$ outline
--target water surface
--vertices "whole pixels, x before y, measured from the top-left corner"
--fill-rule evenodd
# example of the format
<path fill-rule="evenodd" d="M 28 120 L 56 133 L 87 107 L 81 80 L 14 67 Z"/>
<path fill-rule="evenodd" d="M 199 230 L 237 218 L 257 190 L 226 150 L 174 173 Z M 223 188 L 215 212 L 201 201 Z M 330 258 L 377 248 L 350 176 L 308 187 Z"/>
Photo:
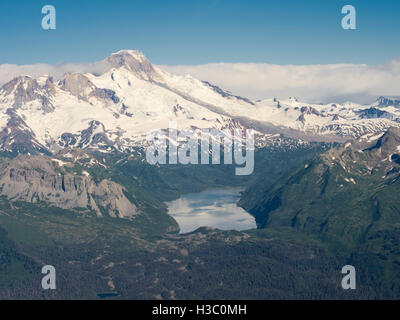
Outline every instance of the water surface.
<path fill-rule="evenodd" d="M 215 190 L 209 190 L 201 192 L 184 195 L 178 199 L 167 203 L 168 207 L 168 212 L 178 223 L 181 229 L 180 233 L 186 233 L 191 232 L 201 227 L 208 227 L 217 228 L 223 230 L 236 230 L 240 231 L 244 230 L 255 229 L 256 225 L 255 219 L 247 212 L 243 209 L 237 206 L 240 195 L 241 189 L 219 189 Z"/>

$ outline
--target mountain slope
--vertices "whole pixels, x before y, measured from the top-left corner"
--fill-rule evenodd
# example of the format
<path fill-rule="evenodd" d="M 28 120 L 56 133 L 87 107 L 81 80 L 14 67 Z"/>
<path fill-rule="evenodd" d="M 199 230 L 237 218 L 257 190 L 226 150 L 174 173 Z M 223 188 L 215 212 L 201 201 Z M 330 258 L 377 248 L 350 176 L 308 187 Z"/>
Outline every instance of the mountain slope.
<path fill-rule="evenodd" d="M 364 134 L 381 132 L 392 126 L 399 126 L 400 112 L 397 100 L 382 97 L 370 106 L 363 106 L 350 103 L 321 105 L 302 102 L 294 98 L 287 100 L 271 99 L 256 101 L 234 95 L 206 81 L 201 81 L 189 76 L 172 75 L 151 64 L 141 52 L 130 50 L 122 50 L 107 57 L 102 63 L 108 67 L 103 74 L 91 74 L 67 73 L 58 81 L 46 75 L 36 79 L 28 76 L 20 76 L 5 84 L 0 90 L 0 150 L 7 152 L 47 152 L 54 153 L 66 147 L 97 150 L 104 152 L 123 151 L 131 151 L 134 147 L 146 145 L 146 134 L 151 130 L 168 128 L 171 121 L 177 122 L 179 129 L 214 129 L 253 128 L 259 138 L 255 141 L 263 145 L 276 143 L 275 134 L 284 134 L 295 139 L 312 140 L 342 141 L 348 137 L 358 137 Z"/>
<path fill-rule="evenodd" d="M 272 186 L 263 187 L 261 182 L 249 189 L 245 194 L 242 200 L 242 205 L 258 217 L 258 222 L 261 227 L 271 227 L 283 225 L 308 232 L 339 238 L 352 243 L 358 242 L 366 236 L 366 232 L 377 228 L 400 225 L 400 203 L 392 196 L 400 185 L 400 128 L 391 128 L 386 133 L 375 136 L 364 136 L 341 147 L 329 150 L 290 176 L 284 177 Z"/>
<path fill-rule="evenodd" d="M 49 205 L 65 209 L 75 209 L 86 210 L 86 213 L 95 212 L 99 217 L 105 213 L 113 217 L 130 218 L 134 217 L 138 212 L 137 207 L 127 199 L 124 193 L 126 189 L 120 185 L 112 181 L 105 179 L 98 183 L 95 182 L 86 171 L 77 172 L 73 163 L 45 157 L 46 156 L 27 156 L 21 155 L 11 160 L 6 161 L 1 165 L 0 186 L 0 195 L 4 196 L 12 202 L 21 201 L 32 203 L 45 202 Z"/>
<path fill-rule="evenodd" d="M 400 225 L 400 201 L 396 195 L 400 192 L 400 128 L 391 128 L 385 133 L 373 136 L 368 135 L 339 147 L 328 151 L 295 171 L 285 175 L 273 185 L 260 181 L 248 188 L 239 203 L 255 216 L 259 227 L 279 233 L 297 235 L 301 234 L 316 240 L 335 254 L 344 258 L 361 272 L 362 276 L 375 281 L 375 286 L 395 297 L 400 289 L 399 275 L 400 269 L 400 250 L 398 250 Z"/>
<path fill-rule="evenodd" d="M 67 147 L 102 150 L 106 152 L 115 150 L 124 151 L 145 143 L 147 133 L 152 130 L 169 128 L 170 121 L 178 122 L 178 129 L 197 128 L 215 128 L 221 130 L 228 128 L 244 128 L 240 123 L 227 116 L 218 114 L 196 103 L 194 98 L 183 97 L 170 88 L 175 82 L 179 83 L 178 87 L 199 88 L 203 90 L 194 96 L 204 94 L 208 98 L 219 103 L 248 103 L 231 96 L 223 96 L 201 82 L 193 79 L 176 78 L 154 67 L 141 53 L 134 51 L 122 51 L 108 57 L 105 62 L 109 63 L 110 69 L 100 76 L 89 74 L 66 74 L 59 82 L 47 76 L 36 79 L 26 76 L 19 77 L 4 85 L 0 91 L 0 111 L 2 116 L 0 125 L 8 136 L 19 136 L 25 133 L 24 145 L 29 139 L 39 148 L 47 148 L 51 153 Z M 19 146 L 22 142 L 17 140 L 3 142 L 1 148 L 5 151 L 12 151 L 15 144 Z M 30 152 L 34 149 L 26 147 Z"/>

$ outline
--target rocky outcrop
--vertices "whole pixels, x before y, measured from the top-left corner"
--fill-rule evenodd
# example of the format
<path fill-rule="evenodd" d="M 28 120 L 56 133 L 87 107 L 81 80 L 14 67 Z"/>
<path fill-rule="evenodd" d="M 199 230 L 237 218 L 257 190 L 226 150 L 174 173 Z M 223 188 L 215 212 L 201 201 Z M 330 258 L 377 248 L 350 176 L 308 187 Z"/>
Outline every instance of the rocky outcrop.
<path fill-rule="evenodd" d="M 360 119 L 374 119 L 381 118 L 390 119 L 388 120 L 399 122 L 398 116 L 397 118 L 396 115 L 395 115 L 386 111 L 378 109 L 374 107 L 369 107 L 371 108 L 360 110 L 355 112 L 358 116 L 359 114 Z"/>
<path fill-rule="evenodd" d="M 69 73 L 65 74 L 64 79 L 60 82 L 60 86 L 62 90 L 70 92 L 72 95 L 80 97 L 84 97 L 88 95 L 93 91 L 95 87 L 91 82 L 85 75 L 77 73 Z"/>
<path fill-rule="evenodd" d="M 62 81 L 60 81 L 60 88 L 65 91 L 69 92 L 73 95 L 78 97 L 86 101 L 93 97 L 105 102 L 111 102 L 115 104 L 119 103 L 120 99 L 116 95 L 114 91 L 109 89 L 97 88 L 85 75 L 77 73 L 67 73 Z"/>
<path fill-rule="evenodd" d="M 400 107 L 400 99 L 398 98 L 394 98 L 392 99 L 381 96 L 381 98 L 380 96 L 376 102 L 379 107 L 387 107 L 392 106 L 398 108 Z"/>
<path fill-rule="evenodd" d="M 214 91 L 219 94 L 223 97 L 231 98 L 235 98 L 239 100 L 241 100 L 251 105 L 255 105 L 252 101 L 246 98 L 240 96 L 234 95 L 231 92 L 223 90 L 219 87 L 210 83 L 207 81 L 202 81 L 203 84 L 209 87 Z"/>
<path fill-rule="evenodd" d="M 49 113 L 55 110 L 51 100 L 52 97 L 55 93 L 56 88 L 52 77 L 42 77 L 38 79 L 34 79 L 28 76 L 20 76 L 12 80 L 4 85 L 0 90 L 6 95 L 13 95 L 13 108 L 19 108 L 23 107 L 26 103 L 31 102 L 36 100 L 40 101 L 41 105 L 41 110 L 45 113 Z"/>
<path fill-rule="evenodd" d="M 84 172 L 80 174 L 72 170 L 73 164 L 43 156 L 32 156 L 30 157 L 21 155 L 16 158 L 3 165 L 0 178 L 0 195 L 6 196 L 11 201 L 22 201 L 32 203 L 45 202 L 53 206 L 65 209 L 85 209 L 88 211 L 94 212 L 99 216 L 107 215 L 122 218 L 135 216 L 138 212 L 136 206 L 130 202 L 126 196 L 124 187 L 110 180 L 103 180 L 99 183 L 95 183 L 88 173 Z M 71 170 L 64 170 L 71 166 Z"/>
<path fill-rule="evenodd" d="M 143 80 L 152 81 L 158 82 L 163 80 L 161 75 L 159 73 L 147 58 L 140 51 L 132 50 L 122 50 L 109 56 L 105 61 L 114 68 L 117 69 L 122 67 L 126 68 L 132 72 L 139 78 Z"/>
<path fill-rule="evenodd" d="M 58 141 L 58 145 L 63 148 L 68 147 L 77 147 L 81 149 L 86 149 L 91 147 L 104 148 L 113 147 L 114 143 L 108 138 L 107 133 L 105 126 L 100 122 L 95 120 L 89 121 L 89 127 L 83 130 L 78 134 L 74 134 L 67 132 L 63 133 Z"/>
<path fill-rule="evenodd" d="M 34 133 L 22 118 L 22 117 L 18 115 L 15 109 L 10 108 L 4 113 L 8 116 L 8 120 L 5 127 L 0 131 L 0 151 L 11 153 L 29 153 L 33 154 L 40 153 L 47 153 L 46 147 L 41 144 L 36 138 Z"/>

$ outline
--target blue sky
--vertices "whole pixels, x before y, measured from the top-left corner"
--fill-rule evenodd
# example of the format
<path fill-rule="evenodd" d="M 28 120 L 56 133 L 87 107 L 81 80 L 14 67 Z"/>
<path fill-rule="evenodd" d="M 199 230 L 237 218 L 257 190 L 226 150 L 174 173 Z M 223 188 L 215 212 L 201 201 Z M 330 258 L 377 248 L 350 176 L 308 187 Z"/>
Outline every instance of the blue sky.
<path fill-rule="evenodd" d="M 216 62 L 258 62 L 276 64 L 297 64 L 362 63 L 376 65 L 400 57 L 400 0 L 394 0 L 281 0 L 277 1 L 197 0 L 178 1 L 130 0 L 97 1 L 93 0 L 18 0 L 0 0 L 0 63 L 30 64 L 39 62 L 52 63 L 85 62 L 97 61 L 120 49 L 137 49 L 143 51 L 153 63 L 170 65 L 181 64 L 195 65 Z M 57 30 L 44 32 L 41 27 L 41 7 L 47 4 L 53 4 L 57 11 Z M 357 8 L 357 30 L 342 30 L 341 25 L 341 7 L 347 3 Z"/>

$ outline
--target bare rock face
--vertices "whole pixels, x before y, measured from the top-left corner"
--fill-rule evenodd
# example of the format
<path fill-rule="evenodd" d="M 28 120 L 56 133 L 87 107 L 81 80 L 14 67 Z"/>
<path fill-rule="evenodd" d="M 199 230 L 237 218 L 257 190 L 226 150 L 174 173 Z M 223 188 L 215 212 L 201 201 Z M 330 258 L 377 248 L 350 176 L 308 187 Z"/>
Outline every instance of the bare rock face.
<path fill-rule="evenodd" d="M 63 133 L 58 141 L 58 145 L 63 148 L 68 147 L 77 147 L 81 149 L 87 149 L 91 147 L 108 148 L 108 147 L 112 148 L 114 144 L 107 136 L 107 132 L 104 125 L 100 122 L 95 120 L 91 120 L 89 124 L 88 128 L 83 130 L 78 134 L 74 134 L 67 132 Z"/>
<path fill-rule="evenodd" d="M 400 176 L 400 128 L 392 127 L 387 132 L 376 135 L 371 134 L 365 135 L 356 140 L 351 140 L 340 147 L 331 149 L 321 155 L 322 163 L 320 168 L 325 168 L 321 172 L 327 168 L 335 168 L 339 165 L 343 172 L 335 176 L 336 181 L 341 177 L 347 182 L 350 180 L 354 185 L 357 182 L 349 179 L 352 178 L 356 180 L 360 179 L 373 178 L 380 182 L 384 182 L 390 181 L 394 182 L 398 180 Z"/>
<path fill-rule="evenodd" d="M 13 107 L 18 108 L 22 107 L 26 103 L 37 100 L 41 102 L 42 107 L 41 108 L 44 113 L 49 113 L 54 111 L 54 107 L 52 103 L 51 98 L 55 93 L 56 88 L 52 77 L 43 77 L 39 79 L 34 79 L 28 76 L 20 76 L 12 80 L 4 85 L 1 89 L 1 91 L 4 96 L 8 96 L 13 95 L 14 99 Z"/>
<path fill-rule="evenodd" d="M 72 95 L 76 96 L 85 97 L 89 95 L 94 89 L 95 87 L 90 81 L 87 77 L 82 74 L 76 73 L 67 73 L 64 78 L 60 83 L 61 87 L 62 90 L 70 92 Z"/>
<path fill-rule="evenodd" d="M 121 67 L 125 67 L 132 72 L 142 80 L 153 81 L 158 81 L 163 80 L 161 76 L 154 67 L 148 59 L 140 51 L 132 50 L 122 50 L 109 56 L 106 60 L 108 64 L 117 69 Z"/>
<path fill-rule="evenodd" d="M 377 99 L 376 104 L 380 107 L 385 107 L 392 106 L 398 108 L 400 107 L 400 99 L 398 98 L 389 98 L 381 96 Z"/>
<path fill-rule="evenodd" d="M 99 207 L 105 208 L 108 210 L 108 214 L 114 217 L 130 217 L 134 215 L 137 211 L 136 207 L 127 199 L 123 192 L 124 188 L 120 185 L 114 182 L 107 180 L 102 180 L 99 185 L 95 185 L 91 184 L 89 188 L 91 203 L 97 212 L 99 212 Z"/>
<path fill-rule="evenodd" d="M 95 212 L 99 216 L 107 214 L 113 217 L 117 217 L 122 218 L 135 216 L 138 212 L 136 206 L 129 201 L 124 193 L 125 189 L 121 185 L 109 180 L 104 180 L 97 184 L 93 180 L 87 172 L 80 174 L 68 173 L 64 167 L 73 166 L 73 163 L 65 163 L 59 160 L 43 156 L 32 156 L 30 157 L 21 155 L 5 164 L 1 170 L 0 183 L 0 195 L 6 196 L 11 201 L 22 201 L 31 203 L 46 202 L 53 206 L 65 209 L 87 209 L 87 211 Z"/>
<path fill-rule="evenodd" d="M 116 95 L 114 91 L 108 89 L 98 88 L 88 79 L 85 75 L 77 73 L 67 73 L 64 78 L 59 84 L 61 89 L 69 92 L 73 95 L 87 101 L 92 97 L 94 97 L 100 100 L 107 102 L 111 102 L 115 104 L 119 103 L 120 99 Z"/>
<path fill-rule="evenodd" d="M 11 152 L 19 152 L 35 154 L 39 152 L 42 153 L 46 153 L 46 147 L 40 144 L 36 137 L 34 133 L 25 122 L 17 113 L 14 109 L 9 108 L 5 113 L 9 117 L 6 125 L 0 132 L 0 151 Z"/>

